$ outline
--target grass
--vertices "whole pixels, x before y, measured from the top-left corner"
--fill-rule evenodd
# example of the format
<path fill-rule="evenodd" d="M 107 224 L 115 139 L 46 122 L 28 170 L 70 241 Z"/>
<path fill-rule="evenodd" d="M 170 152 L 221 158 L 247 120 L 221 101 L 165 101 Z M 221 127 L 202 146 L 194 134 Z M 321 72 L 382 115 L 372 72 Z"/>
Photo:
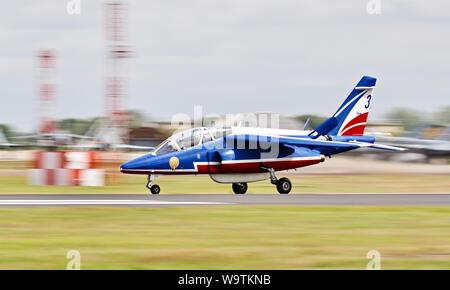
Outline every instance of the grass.
<path fill-rule="evenodd" d="M 448 175 L 431 175 L 415 174 L 393 175 L 310 175 L 290 174 L 294 187 L 292 193 L 362 193 L 417 192 L 449 192 L 450 186 L 450 179 Z M 86 193 L 149 193 L 145 186 L 147 176 L 118 175 L 115 181 L 104 187 L 51 186 L 29 186 L 25 177 L 21 176 L 0 176 L 0 194 L 13 193 L 75 193 L 79 194 Z M 163 194 L 172 193 L 232 193 L 231 186 L 227 184 L 218 184 L 214 182 L 206 175 L 197 176 L 164 176 L 156 181 L 161 187 Z M 249 193 L 275 193 L 276 189 L 268 180 L 249 184 Z"/>
<path fill-rule="evenodd" d="M 216 206 L 209 207 L 154 208 L 86 207 L 30 208 L 0 208 L 0 269 L 66 269 L 66 253 L 73 248 L 81 252 L 81 269 L 306 269 L 346 268 L 365 269 L 368 262 L 366 255 L 369 250 L 378 250 L 381 254 L 382 269 L 450 269 L 450 207 L 322 207 L 276 206 Z"/>

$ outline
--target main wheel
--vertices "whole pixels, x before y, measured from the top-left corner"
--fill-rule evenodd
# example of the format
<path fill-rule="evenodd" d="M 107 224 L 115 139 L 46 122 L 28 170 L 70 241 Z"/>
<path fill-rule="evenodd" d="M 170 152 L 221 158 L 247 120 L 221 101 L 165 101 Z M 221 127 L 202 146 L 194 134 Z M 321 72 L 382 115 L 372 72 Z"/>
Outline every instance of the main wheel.
<path fill-rule="evenodd" d="M 247 183 L 233 183 L 232 186 L 233 192 L 236 194 L 245 194 L 248 188 Z"/>
<path fill-rule="evenodd" d="M 276 186 L 279 193 L 282 194 L 287 194 L 291 191 L 292 187 L 292 185 L 289 179 L 287 178 L 281 178 L 276 182 Z"/>
<path fill-rule="evenodd" d="M 160 187 L 157 185 L 155 184 L 151 186 L 150 189 L 151 193 L 154 194 L 159 194 L 160 192 Z"/>

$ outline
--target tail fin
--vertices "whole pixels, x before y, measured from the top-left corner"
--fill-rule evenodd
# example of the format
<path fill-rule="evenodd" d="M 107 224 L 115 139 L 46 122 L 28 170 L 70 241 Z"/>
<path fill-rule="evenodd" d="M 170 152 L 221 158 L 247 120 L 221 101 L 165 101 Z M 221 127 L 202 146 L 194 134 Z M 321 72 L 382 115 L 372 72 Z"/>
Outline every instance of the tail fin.
<path fill-rule="evenodd" d="M 364 76 L 358 83 L 334 115 L 322 123 L 309 134 L 312 138 L 316 138 L 320 136 L 330 135 L 331 136 L 362 136 L 366 125 L 369 111 L 373 98 L 373 92 L 376 82 L 376 78 Z"/>
<path fill-rule="evenodd" d="M 337 121 L 337 125 L 327 133 L 328 135 L 335 136 L 362 136 L 367 122 L 368 115 L 373 99 L 373 92 L 376 82 L 376 78 L 364 76 L 362 78 L 333 116 Z"/>

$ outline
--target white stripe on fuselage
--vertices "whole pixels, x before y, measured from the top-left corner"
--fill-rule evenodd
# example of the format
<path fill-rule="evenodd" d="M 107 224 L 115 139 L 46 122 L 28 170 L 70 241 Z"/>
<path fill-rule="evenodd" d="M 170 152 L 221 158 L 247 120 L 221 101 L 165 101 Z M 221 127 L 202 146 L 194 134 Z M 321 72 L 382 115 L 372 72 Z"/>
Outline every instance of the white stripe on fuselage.
<path fill-rule="evenodd" d="M 311 160 L 320 160 L 322 156 L 310 156 L 306 157 L 291 157 L 277 158 L 257 159 L 252 159 L 232 160 L 226 160 L 222 161 L 222 164 L 234 164 L 249 163 L 270 162 L 274 162 L 295 161 L 301 161 L 306 160 L 304 161 Z"/>

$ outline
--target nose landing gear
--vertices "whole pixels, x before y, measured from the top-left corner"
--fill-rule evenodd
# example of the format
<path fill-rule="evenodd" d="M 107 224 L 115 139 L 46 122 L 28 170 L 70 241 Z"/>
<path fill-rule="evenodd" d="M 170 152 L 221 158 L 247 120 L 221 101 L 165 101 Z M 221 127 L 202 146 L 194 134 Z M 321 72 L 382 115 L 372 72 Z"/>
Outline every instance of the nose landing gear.
<path fill-rule="evenodd" d="M 149 188 L 152 194 L 159 194 L 160 192 L 160 187 L 157 185 L 155 184 L 150 187 Z"/>
<path fill-rule="evenodd" d="M 154 175 L 148 175 L 148 181 L 146 185 L 146 186 L 150 191 L 153 194 L 159 194 L 160 192 L 160 187 L 158 185 L 154 184 L 153 183 L 154 179 L 155 179 Z"/>

